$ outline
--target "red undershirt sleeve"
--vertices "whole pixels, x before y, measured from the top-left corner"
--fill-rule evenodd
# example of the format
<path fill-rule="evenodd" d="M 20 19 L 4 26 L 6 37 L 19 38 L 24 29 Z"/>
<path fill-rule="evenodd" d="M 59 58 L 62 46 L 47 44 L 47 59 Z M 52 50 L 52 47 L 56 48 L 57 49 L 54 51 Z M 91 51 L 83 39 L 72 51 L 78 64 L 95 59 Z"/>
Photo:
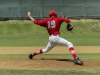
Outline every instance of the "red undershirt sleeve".
<path fill-rule="evenodd" d="M 69 20 L 70 19 L 64 18 L 64 21 L 68 23 L 72 22 Z"/>
<path fill-rule="evenodd" d="M 38 25 L 45 27 L 46 25 L 46 24 L 45 20 L 34 20 L 33 22 Z"/>

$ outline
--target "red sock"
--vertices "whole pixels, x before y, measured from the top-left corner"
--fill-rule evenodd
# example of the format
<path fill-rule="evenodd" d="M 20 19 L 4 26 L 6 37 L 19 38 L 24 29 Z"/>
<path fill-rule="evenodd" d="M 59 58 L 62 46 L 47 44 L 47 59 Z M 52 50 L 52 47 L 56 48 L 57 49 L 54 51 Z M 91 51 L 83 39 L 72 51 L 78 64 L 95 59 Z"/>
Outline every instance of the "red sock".
<path fill-rule="evenodd" d="M 72 54 L 75 60 L 77 57 L 77 56 L 75 52 L 73 47 L 70 47 L 69 50 Z"/>
<path fill-rule="evenodd" d="M 35 56 L 35 55 L 43 53 L 42 49 L 40 49 L 40 50 L 33 53 L 33 56 Z"/>

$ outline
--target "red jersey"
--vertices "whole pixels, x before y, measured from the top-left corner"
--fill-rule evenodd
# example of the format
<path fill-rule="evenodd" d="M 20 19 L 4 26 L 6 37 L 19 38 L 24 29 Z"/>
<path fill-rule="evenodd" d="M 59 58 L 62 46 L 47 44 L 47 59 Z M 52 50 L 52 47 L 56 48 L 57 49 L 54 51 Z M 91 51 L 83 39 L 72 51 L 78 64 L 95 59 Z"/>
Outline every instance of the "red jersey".
<path fill-rule="evenodd" d="M 34 23 L 38 25 L 42 26 L 46 28 L 50 36 L 51 35 L 53 34 L 54 35 L 60 34 L 60 27 L 63 21 L 64 22 L 70 23 L 71 21 L 70 20 L 66 18 L 54 17 L 49 17 L 51 18 L 47 18 L 43 20 L 34 20 Z"/>

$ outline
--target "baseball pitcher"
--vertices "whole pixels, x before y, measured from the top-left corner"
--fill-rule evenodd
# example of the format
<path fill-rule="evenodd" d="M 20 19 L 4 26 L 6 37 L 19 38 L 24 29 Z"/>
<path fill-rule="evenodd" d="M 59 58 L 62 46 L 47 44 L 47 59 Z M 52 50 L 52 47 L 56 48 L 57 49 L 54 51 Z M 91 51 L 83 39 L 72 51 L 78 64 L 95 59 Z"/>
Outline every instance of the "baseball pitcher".
<path fill-rule="evenodd" d="M 29 54 L 29 58 L 31 59 L 36 55 L 50 51 L 54 46 L 59 45 L 65 46 L 69 48 L 69 50 L 72 55 L 74 59 L 73 61 L 75 64 L 82 65 L 83 63 L 84 62 L 80 61 L 76 54 L 72 43 L 67 40 L 65 40 L 65 39 L 60 37 L 60 28 L 62 23 L 65 22 L 69 25 L 70 25 L 71 28 L 73 28 L 73 25 L 72 25 L 70 20 L 67 18 L 57 17 L 57 12 L 55 10 L 51 10 L 49 13 L 49 18 L 47 18 L 42 20 L 38 20 L 34 18 L 31 16 L 31 12 L 28 12 L 28 16 L 34 24 L 39 25 L 46 28 L 48 32 L 48 33 L 50 36 L 49 37 L 49 41 L 47 45 L 44 49 L 41 49 L 31 54 Z"/>

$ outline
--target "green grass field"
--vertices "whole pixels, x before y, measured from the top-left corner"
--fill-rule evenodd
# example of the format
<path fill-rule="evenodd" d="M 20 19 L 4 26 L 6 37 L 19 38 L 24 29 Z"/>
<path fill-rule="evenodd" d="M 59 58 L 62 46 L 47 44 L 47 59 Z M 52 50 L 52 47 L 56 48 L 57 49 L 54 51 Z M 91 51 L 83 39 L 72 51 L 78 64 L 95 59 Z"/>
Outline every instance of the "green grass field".
<path fill-rule="evenodd" d="M 45 46 L 48 42 L 48 38 L 49 36 L 45 28 L 41 27 L 37 25 L 35 25 L 30 21 L 3 21 L 5 22 L 0 22 L 0 46 Z M 61 37 L 62 37 L 73 43 L 76 46 L 100 46 L 100 40 L 99 42 L 100 38 L 100 24 L 99 22 L 95 22 L 91 21 L 93 22 L 73 22 L 71 23 L 75 26 L 74 27 L 73 31 L 70 32 L 66 30 L 66 23 L 63 23 L 61 27 Z M 43 43 L 38 43 L 41 42 Z"/>
<path fill-rule="evenodd" d="M 43 34 L 37 35 L 39 34 L 35 35 L 36 34 L 32 35 L 33 34 L 29 35 L 0 35 L 0 46 L 46 46 L 49 40 L 48 41 L 49 36 L 47 35 L 41 35 Z M 74 46 L 100 46 L 100 40 L 99 42 L 100 38 L 100 35 L 98 34 L 81 34 L 83 35 L 79 34 L 72 34 L 68 35 L 62 35 L 60 36 L 66 39 L 74 44 Z"/>
<path fill-rule="evenodd" d="M 1 48 L 3 45 L 4 47 L 7 46 L 46 46 L 47 42 L 48 44 L 48 39 L 49 35 L 47 34 L 46 29 L 39 26 L 33 24 L 32 22 L 28 21 L 7 21 L 3 22 L 0 22 L 0 44 Z M 66 25 L 64 22 L 63 25 L 61 27 L 61 37 L 62 37 L 70 41 L 76 46 L 100 46 L 100 22 L 71 22 L 74 24 L 74 28 L 72 32 L 68 32 L 66 29 Z M 21 70 L 1 69 L 0 71 L 0 75 L 100 75 L 100 69 L 92 70 L 86 70 L 88 69 L 82 70 Z M 100 60 L 100 53 L 92 54 L 88 54 L 88 53 L 86 54 L 79 54 L 79 55 L 82 59 L 91 60 Z M 0 54 L 0 59 L 5 58 L 25 58 L 28 56 L 25 54 L 16 54 L 4 55 Z M 48 57 L 55 57 L 55 54 L 44 54 L 42 55 L 37 56 L 40 57 L 45 56 Z M 66 54 L 56 54 L 56 58 L 57 57 L 61 56 L 60 57 L 64 58 Z M 67 57 L 71 58 L 70 54 L 68 54 Z"/>
<path fill-rule="evenodd" d="M 0 74 L 3 75 L 100 75 L 100 71 L 98 70 L 92 71 L 94 70 L 54 70 L 56 71 L 52 70 L 0 70 Z"/>

